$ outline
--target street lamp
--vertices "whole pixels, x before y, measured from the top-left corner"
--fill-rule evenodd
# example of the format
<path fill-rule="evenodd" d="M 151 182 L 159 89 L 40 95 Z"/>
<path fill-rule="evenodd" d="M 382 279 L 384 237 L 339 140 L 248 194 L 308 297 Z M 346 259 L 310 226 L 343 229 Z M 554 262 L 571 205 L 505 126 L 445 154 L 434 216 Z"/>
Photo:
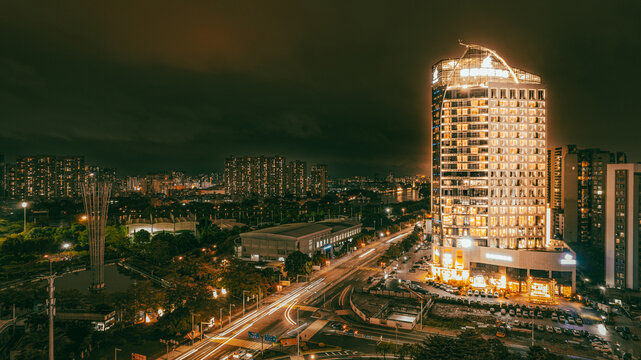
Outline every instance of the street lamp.
<path fill-rule="evenodd" d="M 63 248 L 61 249 L 68 250 L 71 246 L 71 244 L 69 243 L 63 243 L 61 247 Z"/>
<path fill-rule="evenodd" d="M 114 348 L 114 360 L 117 360 L 117 353 L 118 351 L 122 351 L 122 350 L 118 348 Z"/>
<path fill-rule="evenodd" d="M 245 293 L 250 291 L 248 290 L 243 290 L 242 292 L 243 308 L 243 315 L 245 315 Z"/>
<path fill-rule="evenodd" d="M 22 207 L 24 211 L 24 227 L 23 232 L 26 233 L 26 209 L 28 205 L 28 203 L 23 201 L 21 204 Z"/>

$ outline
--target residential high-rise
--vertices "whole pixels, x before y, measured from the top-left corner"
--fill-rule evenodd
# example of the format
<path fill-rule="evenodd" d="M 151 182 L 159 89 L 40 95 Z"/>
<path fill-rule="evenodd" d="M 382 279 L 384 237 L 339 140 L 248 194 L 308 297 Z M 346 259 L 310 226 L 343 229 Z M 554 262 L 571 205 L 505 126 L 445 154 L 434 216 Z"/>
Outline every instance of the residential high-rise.
<path fill-rule="evenodd" d="M 51 199 L 56 197 L 58 192 L 57 186 L 56 165 L 55 156 L 43 155 L 37 156 L 19 156 L 16 160 L 15 168 L 12 175 L 15 179 L 12 179 L 13 187 L 10 194 L 12 199 Z"/>
<path fill-rule="evenodd" d="M 266 156 L 260 156 L 256 157 L 230 157 L 225 160 L 225 167 L 223 176 L 226 192 L 236 198 L 240 199 L 252 196 L 263 197 L 280 197 L 284 195 L 287 190 L 287 185 L 286 176 L 287 170 L 286 159 L 281 156 L 268 157 Z"/>
<path fill-rule="evenodd" d="M 307 165 L 305 161 L 294 160 L 296 161 L 290 161 L 287 167 L 287 182 L 288 186 L 287 189 L 288 193 L 297 198 L 301 198 L 306 196 L 307 184 Z"/>
<path fill-rule="evenodd" d="M 81 187 L 85 180 L 86 174 L 83 156 L 69 156 L 57 157 L 50 155 L 41 155 L 31 156 L 18 156 L 15 164 L 7 167 L 5 185 L 8 197 L 12 199 L 32 199 L 77 198 L 81 197 Z"/>
<path fill-rule="evenodd" d="M 318 197 L 323 197 L 327 195 L 328 187 L 328 172 L 326 164 L 318 164 L 311 167 L 310 176 L 311 179 L 310 184 L 310 189 L 313 196 Z"/>
<path fill-rule="evenodd" d="M 598 149 L 580 149 L 574 144 L 548 150 L 548 203 L 551 210 L 551 222 L 552 236 L 561 237 L 567 243 L 578 242 L 602 248 L 605 240 L 604 227 L 605 220 L 606 182 L 607 164 L 626 162 L 625 153 L 605 151 Z"/>
<path fill-rule="evenodd" d="M 612 287 L 639 290 L 641 283 L 641 251 L 641 164 L 607 164 L 607 172 L 605 238 L 605 279 L 607 286 Z"/>
<path fill-rule="evenodd" d="M 432 67 L 432 213 L 434 221 L 434 272 L 439 276 L 460 279 L 468 277 L 514 291 L 530 290 L 546 286 L 566 296 L 574 290 L 576 254 L 558 242 L 553 246 L 546 235 L 547 174 L 546 127 L 546 91 L 539 76 L 512 67 L 493 50 L 477 45 L 465 45 L 463 56 L 439 61 Z M 541 281 L 534 286 L 531 281 Z"/>
<path fill-rule="evenodd" d="M 57 197 L 72 198 L 78 198 L 81 194 L 82 185 L 85 181 L 86 176 L 84 156 L 66 156 L 56 158 Z"/>

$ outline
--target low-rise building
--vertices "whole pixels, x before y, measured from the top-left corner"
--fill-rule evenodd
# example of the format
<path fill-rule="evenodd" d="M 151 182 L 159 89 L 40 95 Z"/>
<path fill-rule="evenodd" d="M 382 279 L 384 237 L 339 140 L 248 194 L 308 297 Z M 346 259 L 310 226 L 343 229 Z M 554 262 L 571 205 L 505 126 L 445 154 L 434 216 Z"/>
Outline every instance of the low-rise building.
<path fill-rule="evenodd" d="M 287 256 L 295 251 L 299 251 L 310 256 L 319 250 L 332 255 L 335 248 L 340 248 L 345 242 L 361 232 L 362 224 L 356 221 L 348 220 L 330 220 L 314 223 L 300 223 L 286 224 L 240 234 L 242 247 L 241 256 L 255 261 L 264 260 L 277 260 L 284 261 Z"/>

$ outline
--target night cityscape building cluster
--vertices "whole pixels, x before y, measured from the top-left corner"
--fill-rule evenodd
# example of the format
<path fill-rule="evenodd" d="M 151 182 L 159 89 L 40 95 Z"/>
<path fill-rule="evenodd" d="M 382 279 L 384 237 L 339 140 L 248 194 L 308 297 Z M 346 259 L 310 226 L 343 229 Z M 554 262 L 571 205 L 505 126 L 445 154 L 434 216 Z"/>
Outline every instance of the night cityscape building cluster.
<path fill-rule="evenodd" d="M 288 162 L 281 156 L 268 157 L 264 156 L 250 157 L 244 156 L 242 157 L 230 157 L 225 160 L 223 180 L 225 185 L 226 193 L 235 198 L 245 198 L 250 196 L 267 197 L 282 197 L 287 194 L 297 198 L 306 197 L 309 189 L 313 197 L 321 197 L 327 195 L 328 181 L 327 165 L 323 164 L 313 165 L 311 169 L 311 176 L 308 177 L 307 165 L 305 161 L 296 160 Z"/>
<path fill-rule="evenodd" d="M 638 18 L 631 4 L 588 5 L 531 3 L 526 10 L 512 4 L 402 4 L 268 4 L 169 3 L 71 6 L 59 2 L 33 9 L 16 1 L 0 14 L 0 108 L 5 122 L 0 133 L 0 359 L 67 360 L 281 360 L 385 359 L 428 360 L 641 360 L 641 166 L 634 104 L 637 57 L 620 52 L 639 46 Z M 626 76 L 602 75 L 617 69 Z"/>

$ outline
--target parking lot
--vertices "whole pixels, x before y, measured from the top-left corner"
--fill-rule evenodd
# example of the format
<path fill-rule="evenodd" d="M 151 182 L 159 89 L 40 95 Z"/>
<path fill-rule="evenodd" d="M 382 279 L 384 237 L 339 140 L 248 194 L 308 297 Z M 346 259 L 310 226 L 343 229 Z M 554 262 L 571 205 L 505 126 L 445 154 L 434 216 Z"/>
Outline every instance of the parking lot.
<path fill-rule="evenodd" d="M 636 358 L 641 357 L 641 343 L 637 340 L 641 335 L 639 326 L 633 326 L 630 319 L 619 317 L 618 321 L 629 326 L 614 326 L 604 325 L 600 314 L 592 308 L 563 298 L 558 298 L 558 305 L 538 306 L 529 303 L 526 297 L 517 295 L 507 299 L 503 296 L 495 297 L 493 292 L 490 296 L 481 296 L 480 290 L 478 296 L 473 289 L 471 295 L 466 291 L 463 295 L 459 295 L 457 291 L 448 291 L 446 287 L 425 283 L 426 271 L 411 271 L 416 262 L 423 260 L 430 254 L 429 249 L 421 249 L 416 252 L 408 252 L 396 265 L 394 276 L 402 280 L 408 280 L 412 282 L 414 289 L 418 286 L 427 293 L 438 296 L 442 299 L 452 301 L 461 305 L 484 307 L 488 312 L 493 308 L 493 315 L 499 324 L 503 324 L 511 330 L 522 333 L 527 331 L 531 335 L 531 330 L 534 325 L 534 337 L 546 340 L 569 343 L 586 344 L 604 355 L 629 353 Z"/>

